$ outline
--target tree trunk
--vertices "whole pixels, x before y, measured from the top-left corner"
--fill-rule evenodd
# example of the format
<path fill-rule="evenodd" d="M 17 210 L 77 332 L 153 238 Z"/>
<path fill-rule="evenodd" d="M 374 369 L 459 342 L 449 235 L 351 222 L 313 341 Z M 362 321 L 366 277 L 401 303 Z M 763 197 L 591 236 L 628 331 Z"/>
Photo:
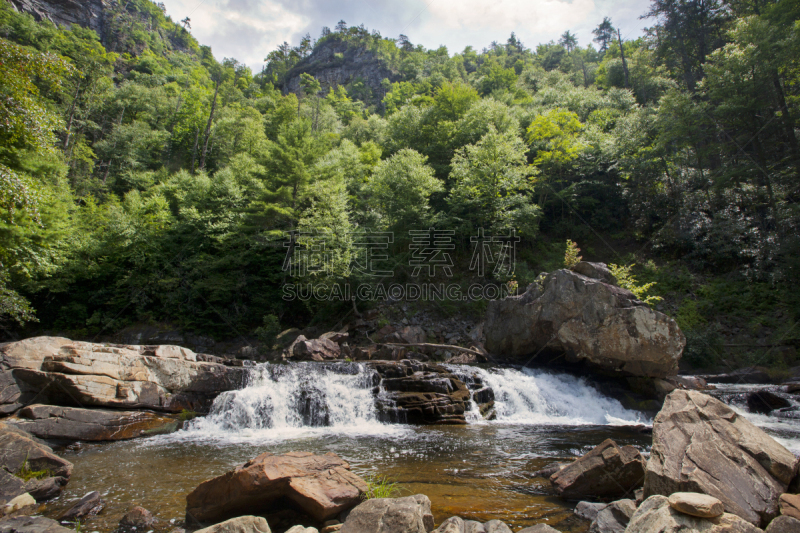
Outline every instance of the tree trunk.
<path fill-rule="evenodd" d="M 210 133 L 215 111 L 219 88 L 221 83 L 218 80 L 216 83 L 214 96 L 212 102 L 209 118 L 204 135 L 205 139 L 200 161 L 200 169 L 201 171 L 205 169 L 206 159 L 210 137 Z"/>
<path fill-rule="evenodd" d="M 629 89 L 630 87 L 629 73 L 626 60 L 624 53 L 624 49 L 623 44 L 621 37 L 621 33 L 619 29 L 617 29 L 618 37 L 618 41 L 620 49 L 624 75 L 625 79 L 625 87 Z"/>

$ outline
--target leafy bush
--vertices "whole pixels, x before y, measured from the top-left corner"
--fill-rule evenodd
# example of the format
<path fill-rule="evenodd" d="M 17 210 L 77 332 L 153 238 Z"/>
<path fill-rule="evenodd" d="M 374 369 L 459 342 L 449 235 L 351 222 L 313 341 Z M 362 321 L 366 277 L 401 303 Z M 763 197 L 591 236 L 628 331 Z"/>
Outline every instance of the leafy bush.
<path fill-rule="evenodd" d="M 582 256 L 578 255 L 581 251 L 578 247 L 576 243 L 568 239 L 567 238 L 566 245 L 566 249 L 564 257 L 564 264 L 565 268 L 571 268 L 578 264 L 582 260 Z"/>
<path fill-rule="evenodd" d="M 636 264 L 632 263 L 625 266 L 613 264 L 608 264 L 609 268 L 616 279 L 619 286 L 630 291 L 640 300 L 649 305 L 663 299 L 659 296 L 645 294 L 657 283 L 653 282 L 643 284 L 639 284 L 631 271 Z"/>

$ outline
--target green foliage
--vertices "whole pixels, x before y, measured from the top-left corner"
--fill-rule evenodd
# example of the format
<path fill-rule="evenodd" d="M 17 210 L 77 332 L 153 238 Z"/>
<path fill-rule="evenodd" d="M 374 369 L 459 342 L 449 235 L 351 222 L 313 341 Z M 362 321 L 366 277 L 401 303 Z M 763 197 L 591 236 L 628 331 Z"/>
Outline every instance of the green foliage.
<path fill-rule="evenodd" d="M 638 299 L 649 305 L 662 300 L 661 296 L 647 295 L 647 293 L 652 287 L 656 285 L 656 281 L 642 284 L 638 283 L 635 276 L 631 271 L 636 264 L 622 265 L 617 265 L 612 263 L 608 265 L 612 274 L 616 279 L 618 286 L 628 290 L 634 294 Z"/>
<path fill-rule="evenodd" d="M 183 409 L 179 414 L 178 416 L 179 420 L 183 421 L 184 422 L 192 420 L 198 416 L 198 414 L 194 411 Z"/>
<path fill-rule="evenodd" d="M 50 472 L 46 469 L 38 470 L 33 470 L 30 464 L 26 458 L 21 467 L 15 474 L 18 477 L 27 482 L 31 480 L 37 480 L 45 478 L 51 476 Z"/>
<path fill-rule="evenodd" d="M 368 488 L 362 495 L 362 499 L 365 500 L 380 498 L 393 498 L 401 492 L 401 489 L 396 482 L 390 482 L 386 476 L 372 475 L 364 477 Z"/>
<path fill-rule="evenodd" d="M 566 248 L 564 256 L 564 267 L 568 269 L 572 268 L 576 265 L 582 260 L 582 256 L 579 255 L 580 249 L 574 241 L 567 239 L 566 244 Z"/>

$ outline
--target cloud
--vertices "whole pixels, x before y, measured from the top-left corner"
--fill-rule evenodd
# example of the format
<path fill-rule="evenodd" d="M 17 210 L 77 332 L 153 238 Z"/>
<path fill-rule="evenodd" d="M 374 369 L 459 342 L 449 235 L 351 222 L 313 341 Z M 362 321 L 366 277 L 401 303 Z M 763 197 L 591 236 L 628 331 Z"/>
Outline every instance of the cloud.
<path fill-rule="evenodd" d="M 365 24 L 368 28 L 379 30 L 384 36 L 395 37 L 404 32 L 413 43 L 430 48 L 446 45 L 451 53 L 458 52 L 468 45 L 480 50 L 494 41 L 504 42 L 513 31 L 526 45 L 533 48 L 539 43 L 557 39 L 567 29 L 576 34 L 582 47 L 592 42 L 591 30 L 607 15 L 622 29 L 623 38 L 637 38 L 647 23 L 637 18 L 648 9 L 649 1 L 641 0 L 329 0 L 163 0 L 174 21 L 191 16 L 192 32 L 201 44 L 210 45 L 218 58 L 233 57 L 259 71 L 267 54 L 285 40 L 295 45 L 306 32 L 317 38 L 323 26 L 333 27 L 342 18 L 350 25 Z"/>

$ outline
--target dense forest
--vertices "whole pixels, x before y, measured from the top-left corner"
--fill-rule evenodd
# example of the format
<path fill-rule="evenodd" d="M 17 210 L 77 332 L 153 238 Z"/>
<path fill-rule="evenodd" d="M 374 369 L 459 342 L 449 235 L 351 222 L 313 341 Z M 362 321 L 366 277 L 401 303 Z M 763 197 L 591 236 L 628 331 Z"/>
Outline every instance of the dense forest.
<path fill-rule="evenodd" d="M 794 364 L 799 340 L 800 280 L 800 153 L 795 122 L 800 111 L 800 3 L 787 0 L 653 0 L 641 19 L 648 28 L 643 37 L 626 41 L 611 17 L 598 22 L 593 43 L 580 43 L 569 30 L 557 41 L 528 47 L 513 35 L 482 50 L 430 49 L 341 21 L 334 28 L 266 53 L 265 66 L 259 74 L 232 58 L 218 59 L 158 5 L 148 0 L 110 3 L 104 39 L 84 27 L 60 28 L 0 4 L 0 324 L 6 339 L 44 330 L 86 339 L 139 323 L 161 323 L 219 338 L 256 335 L 328 320 L 352 309 L 350 302 L 286 301 L 281 298 L 286 232 L 307 230 L 304 245 L 313 245 L 310 229 L 324 232 L 331 268 L 305 273 L 308 278 L 360 282 L 369 279 L 350 265 L 355 253 L 353 233 L 394 231 L 389 255 L 397 281 L 409 279 L 409 231 L 433 227 L 454 232 L 457 283 L 474 283 L 476 275 L 469 270 L 472 237 L 481 229 L 499 236 L 514 228 L 519 237 L 514 275 L 487 273 L 484 280 L 527 285 L 541 272 L 562 267 L 568 241 L 578 243 L 584 258 L 629 266 L 639 283 L 655 282 L 649 293 L 664 298 L 651 304 L 677 318 L 689 341 L 684 359 L 695 366 L 764 364 L 778 370 Z M 360 77 L 331 88 L 302 69 L 326 43 L 368 54 L 392 75 L 376 87 Z M 481 311 L 481 303 L 441 302 L 441 312 Z M 300 78 L 297 94 L 285 90 L 291 76 Z"/>

